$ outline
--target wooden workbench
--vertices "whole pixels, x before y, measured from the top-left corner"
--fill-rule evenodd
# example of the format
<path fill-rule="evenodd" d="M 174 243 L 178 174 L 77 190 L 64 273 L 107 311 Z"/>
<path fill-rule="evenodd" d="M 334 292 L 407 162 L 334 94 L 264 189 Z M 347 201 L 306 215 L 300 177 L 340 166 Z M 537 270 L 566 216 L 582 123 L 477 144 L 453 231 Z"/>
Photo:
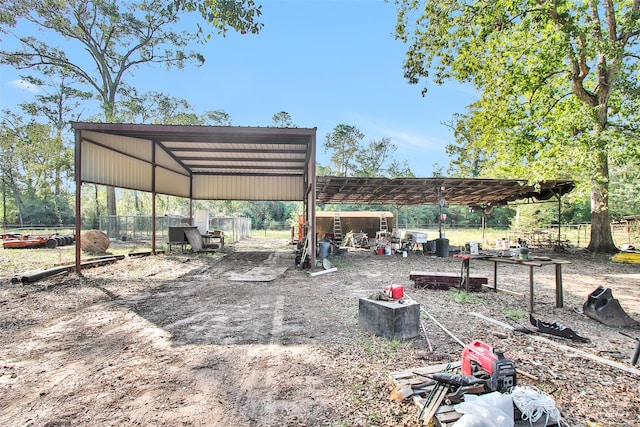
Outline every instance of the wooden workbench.
<path fill-rule="evenodd" d="M 556 307 L 559 308 L 563 307 L 562 265 L 571 263 L 566 260 L 553 259 L 545 257 L 532 257 L 528 259 L 523 259 L 512 257 L 497 257 L 489 255 L 481 255 L 460 254 L 453 257 L 463 260 L 463 269 L 466 273 L 468 283 L 470 260 L 490 261 L 494 263 L 494 275 L 493 290 L 497 291 L 498 264 L 502 263 L 505 264 L 520 265 L 529 267 L 529 309 L 532 314 L 534 311 L 534 267 L 542 267 L 550 265 L 555 265 Z"/>

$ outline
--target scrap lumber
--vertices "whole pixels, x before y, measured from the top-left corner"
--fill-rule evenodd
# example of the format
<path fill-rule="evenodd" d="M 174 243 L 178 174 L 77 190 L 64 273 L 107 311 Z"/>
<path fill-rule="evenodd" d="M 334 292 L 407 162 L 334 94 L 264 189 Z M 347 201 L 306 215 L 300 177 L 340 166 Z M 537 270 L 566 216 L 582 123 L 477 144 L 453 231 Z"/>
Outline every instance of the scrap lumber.
<path fill-rule="evenodd" d="M 484 289 L 501 293 L 512 296 L 521 298 L 524 297 L 524 294 L 517 292 L 499 288 L 494 288 L 494 286 L 492 285 L 488 285 L 484 284 L 486 285 L 482 285 L 483 289 Z"/>
<path fill-rule="evenodd" d="M 31 271 L 23 273 L 19 280 L 20 281 L 25 284 L 35 282 L 39 280 L 61 274 L 66 274 L 75 271 L 75 265 L 68 265 L 51 268 L 52 269 Z M 114 257 L 107 257 L 81 263 L 82 268 L 89 268 L 113 263 L 118 260 Z M 17 277 L 16 280 L 11 281 L 17 281 Z"/>
<path fill-rule="evenodd" d="M 449 391 L 449 387 L 430 379 L 429 375 L 439 372 L 450 371 L 454 372 L 458 371 L 461 366 L 461 361 L 458 361 L 420 367 L 403 371 L 395 371 L 390 374 L 395 384 L 395 386 L 390 397 L 395 400 L 403 400 L 411 398 L 418 409 L 418 416 L 424 425 L 428 425 L 430 421 L 438 421 L 440 426 L 445 427 L 454 422 L 463 415 L 455 411 L 451 405 L 443 405 L 442 403 Z"/>
<path fill-rule="evenodd" d="M 411 271 L 408 278 L 414 282 L 414 287 L 417 288 L 448 290 L 452 287 L 456 288 L 460 287 L 462 279 L 460 275 L 455 273 L 439 272 Z M 488 278 L 484 276 L 474 275 L 470 275 L 469 280 L 469 290 L 472 291 L 478 292 L 482 290 L 483 286 L 488 284 Z"/>
<path fill-rule="evenodd" d="M 449 390 L 448 386 L 440 383 L 435 385 L 432 391 L 427 398 L 425 404 L 422 409 L 418 418 L 420 420 L 425 424 L 429 424 L 445 397 Z"/>

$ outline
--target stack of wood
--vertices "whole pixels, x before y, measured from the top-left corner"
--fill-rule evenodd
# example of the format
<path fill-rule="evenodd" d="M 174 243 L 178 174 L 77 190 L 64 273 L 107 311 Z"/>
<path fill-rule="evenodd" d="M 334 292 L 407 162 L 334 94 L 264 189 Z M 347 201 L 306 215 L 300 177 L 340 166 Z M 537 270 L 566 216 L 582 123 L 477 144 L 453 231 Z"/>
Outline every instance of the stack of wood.
<path fill-rule="evenodd" d="M 430 380 L 429 376 L 435 373 L 449 371 L 456 372 L 462 364 L 458 361 L 453 363 L 436 365 L 404 371 L 399 371 L 391 373 L 395 386 L 390 395 L 391 400 L 399 400 L 412 399 L 419 411 L 418 419 L 425 425 L 432 425 L 444 427 L 448 427 L 452 425 L 463 415 L 455 410 L 452 404 L 447 404 L 445 398 L 450 391 L 448 386 Z"/>
<path fill-rule="evenodd" d="M 410 280 L 414 281 L 414 287 L 431 289 L 448 290 L 452 287 L 456 288 L 465 287 L 466 283 L 460 275 L 454 273 L 438 272 L 411 271 L 409 276 Z M 483 286 L 488 284 L 488 278 L 484 276 L 474 275 L 470 275 L 469 280 L 469 291 L 480 292 Z"/>

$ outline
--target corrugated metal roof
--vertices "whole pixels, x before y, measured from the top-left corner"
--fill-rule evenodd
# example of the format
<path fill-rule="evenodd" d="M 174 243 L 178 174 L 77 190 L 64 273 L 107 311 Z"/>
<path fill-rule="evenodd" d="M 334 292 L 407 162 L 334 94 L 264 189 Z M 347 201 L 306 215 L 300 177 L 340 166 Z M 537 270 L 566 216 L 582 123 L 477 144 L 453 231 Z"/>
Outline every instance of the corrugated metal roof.
<path fill-rule="evenodd" d="M 162 125 L 87 123 L 75 122 L 72 127 L 78 132 L 82 156 L 81 181 L 149 191 L 196 199 L 219 200 L 302 200 L 310 182 L 309 165 L 315 165 L 315 128 L 276 128 Z"/>
<path fill-rule="evenodd" d="M 438 205 L 441 198 L 445 199 L 447 204 L 486 207 L 504 205 L 510 202 L 523 199 L 547 200 L 556 195 L 563 195 L 572 191 L 575 185 L 571 180 L 558 180 L 541 182 L 533 185 L 524 180 L 506 179 L 448 178 L 368 178 L 321 176 L 316 178 L 316 199 L 318 204 L 334 203 L 415 205 L 426 204 Z"/>

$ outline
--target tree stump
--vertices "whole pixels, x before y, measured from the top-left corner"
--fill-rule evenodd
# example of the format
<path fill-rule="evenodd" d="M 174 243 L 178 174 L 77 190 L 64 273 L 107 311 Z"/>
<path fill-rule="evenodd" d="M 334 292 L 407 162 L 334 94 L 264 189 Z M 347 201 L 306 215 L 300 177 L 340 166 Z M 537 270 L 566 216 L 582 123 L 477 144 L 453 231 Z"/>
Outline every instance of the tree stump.
<path fill-rule="evenodd" d="M 98 230 L 90 230 L 82 235 L 81 240 L 81 244 L 83 251 L 93 253 L 105 253 L 110 244 L 110 240 L 108 236 L 103 232 Z"/>

